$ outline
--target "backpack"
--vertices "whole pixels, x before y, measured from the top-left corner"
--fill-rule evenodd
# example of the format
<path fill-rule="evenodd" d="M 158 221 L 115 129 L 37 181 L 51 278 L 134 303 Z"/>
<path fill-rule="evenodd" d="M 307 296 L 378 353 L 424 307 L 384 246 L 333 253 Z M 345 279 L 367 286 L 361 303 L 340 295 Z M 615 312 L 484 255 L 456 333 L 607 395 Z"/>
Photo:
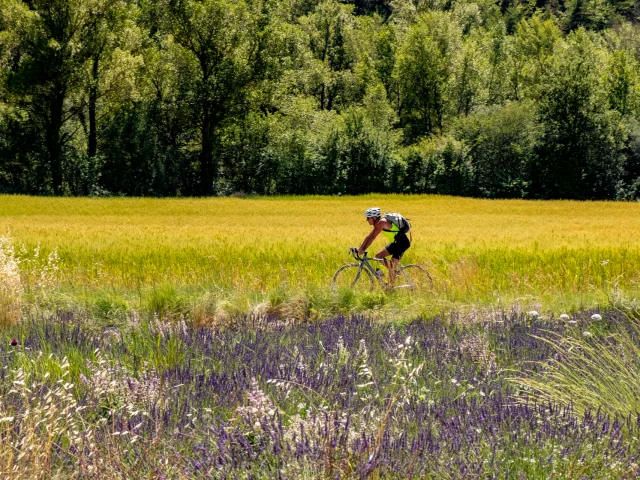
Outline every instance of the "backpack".
<path fill-rule="evenodd" d="M 385 213 L 384 218 L 386 219 L 399 228 L 399 231 L 406 234 L 410 230 L 411 226 L 408 220 L 398 213 Z"/>

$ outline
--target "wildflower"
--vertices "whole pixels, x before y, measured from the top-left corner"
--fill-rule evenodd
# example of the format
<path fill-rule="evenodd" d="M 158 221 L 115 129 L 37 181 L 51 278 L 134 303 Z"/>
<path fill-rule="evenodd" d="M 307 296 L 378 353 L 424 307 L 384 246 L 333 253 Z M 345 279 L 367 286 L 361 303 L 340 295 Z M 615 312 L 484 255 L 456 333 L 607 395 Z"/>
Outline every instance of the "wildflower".
<path fill-rule="evenodd" d="M 534 318 L 539 316 L 539 313 L 537 311 L 533 310 L 531 311 L 530 311 L 526 314 L 530 317 L 534 317 Z"/>
<path fill-rule="evenodd" d="M 236 409 L 236 413 L 242 417 L 246 417 L 253 422 L 255 428 L 260 428 L 260 419 L 266 416 L 272 416 L 275 412 L 275 407 L 273 403 L 266 393 L 262 391 L 256 379 L 252 377 L 250 390 L 246 393 L 247 405 L 245 406 L 238 406 Z"/>
<path fill-rule="evenodd" d="M 359 347 L 357 353 L 357 357 L 363 361 L 364 362 L 368 361 L 367 360 L 369 355 L 365 339 L 361 339 L 359 345 Z"/>
<path fill-rule="evenodd" d="M 18 344 L 18 340 L 15 338 L 14 337 L 11 341 L 11 345 L 14 346 L 16 346 Z"/>
<path fill-rule="evenodd" d="M 565 313 L 564 313 L 562 314 L 561 314 L 559 318 L 560 318 L 560 320 L 566 321 L 570 319 L 569 315 Z"/>
<path fill-rule="evenodd" d="M 592 335 L 592 333 L 588 331 L 584 331 L 582 335 L 585 337 L 591 337 Z"/>
<path fill-rule="evenodd" d="M 577 325 L 577 321 L 575 320 L 570 320 L 566 323 L 569 325 L 573 326 Z"/>
<path fill-rule="evenodd" d="M 482 334 L 475 334 L 463 339 L 460 343 L 460 349 L 461 353 L 477 363 L 482 367 L 490 370 L 495 367 L 495 353 L 491 352 L 489 343 L 486 337 Z"/>
<path fill-rule="evenodd" d="M 591 320 L 596 321 L 602 320 L 602 316 L 601 315 L 596 313 L 591 316 Z"/>

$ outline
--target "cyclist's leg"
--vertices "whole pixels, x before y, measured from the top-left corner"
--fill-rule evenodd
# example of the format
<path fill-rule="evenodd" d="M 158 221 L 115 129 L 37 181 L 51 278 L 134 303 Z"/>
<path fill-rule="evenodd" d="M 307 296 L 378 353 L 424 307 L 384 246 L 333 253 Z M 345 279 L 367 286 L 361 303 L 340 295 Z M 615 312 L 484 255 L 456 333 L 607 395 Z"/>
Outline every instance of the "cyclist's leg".
<path fill-rule="evenodd" d="M 388 269 L 389 275 L 389 287 L 392 288 L 395 282 L 396 272 L 396 267 L 399 262 L 399 258 L 395 258 L 394 254 L 388 250 L 393 244 L 391 244 L 380 250 L 376 255 L 376 258 L 384 259 L 384 266 Z M 391 255 L 393 255 L 390 261 L 385 258 Z"/>
<path fill-rule="evenodd" d="M 390 283 L 390 287 L 393 288 L 395 283 L 395 279 L 397 275 L 397 267 L 403 255 L 410 246 L 410 241 L 403 232 L 396 235 L 395 241 L 386 247 L 387 252 L 391 255 L 391 259 L 388 263 Z"/>
<path fill-rule="evenodd" d="M 397 257 L 393 256 L 389 262 L 389 277 L 390 287 L 393 288 L 395 283 L 395 281 L 397 274 L 397 268 L 396 268 L 400 261 L 400 258 L 395 258 Z"/>
<path fill-rule="evenodd" d="M 375 258 L 382 259 L 385 266 L 385 267 L 389 268 L 388 262 L 389 261 L 385 258 L 392 254 L 387 250 L 388 245 L 387 247 L 382 248 L 379 252 L 376 253 Z"/>

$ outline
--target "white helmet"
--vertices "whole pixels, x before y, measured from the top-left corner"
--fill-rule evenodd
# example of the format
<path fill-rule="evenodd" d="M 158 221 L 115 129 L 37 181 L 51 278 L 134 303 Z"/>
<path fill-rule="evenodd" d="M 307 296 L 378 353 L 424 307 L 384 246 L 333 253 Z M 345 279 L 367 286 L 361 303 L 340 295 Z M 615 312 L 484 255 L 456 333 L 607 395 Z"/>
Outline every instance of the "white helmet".
<path fill-rule="evenodd" d="M 371 207 L 373 208 L 368 208 L 365 212 L 365 216 L 367 219 L 370 218 L 377 218 L 381 217 L 381 212 L 380 208 L 376 207 Z"/>

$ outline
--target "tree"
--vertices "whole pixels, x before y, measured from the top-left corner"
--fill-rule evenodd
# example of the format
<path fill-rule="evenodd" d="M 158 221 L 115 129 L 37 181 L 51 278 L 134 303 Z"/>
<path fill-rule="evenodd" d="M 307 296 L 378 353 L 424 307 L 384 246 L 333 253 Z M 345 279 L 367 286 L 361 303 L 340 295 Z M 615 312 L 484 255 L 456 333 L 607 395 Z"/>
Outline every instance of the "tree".
<path fill-rule="evenodd" d="M 469 36 L 463 40 L 462 46 L 453 58 L 453 73 L 451 81 L 451 100 L 455 115 L 469 115 L 473 109 L 480 101 L 480 93 L 482 81 L 482 63 L 481 48 L 479 48 L 478 41 L 475 37 Z"/>
<path fill-rule="evenodd" d="M 396 41 L 393 29 L 388 26 L 384 26 L 379 32 L 375 39 L 376 59 L 376 70 L 378 77 L 384 86 L 389 97 L 393 96 L 396 91 L 395 85 L 396 83 L 393 77 L 396 59 Z"/>
<path fill-rule="evenodd" d="M 73 133 L 69 128 L 70 122 L 76 118 L 78 111 L 68 100 L 78 89 L 82 82 L 83 66 L 88 57 L 87 40 L 97 15 L 101 14 L 108 2 L 104 0 L 36 0 L 29 2 L 18 0 L 2 0 L 0 7 L 6 28 L 12 30 L 19 41 L 14 65 L 8 79 L 9 88 L 13 93 L 22 97 L 31 122 L 39 134 L 44 165 L 49 172 L 51 188 L 56 195 L 63 192 L 63 165 Z"/>
<path fill-rule="evenodd" d="M 165 0 L 157 4 L 163 34 L 169 35 L 185 50 L 197 67 L 197 76 L 194 80 L 193 93 L 194 116 L 200 133 L 200 151 L 198 160 L 199 182 L 199 193 L 205 195 L 213 193 L 213 183 L 217 173 L 214 151 L 217 139 L 216 134 L 222 122 L 242 110 L 247 87 L 254 78 L 253 70 L 256 60 L 258 31 L 256 15 L 243 0 Z"/>
<path fill-rule="evenodd" d="M 640 72 L 640 68 L 637 62 L 624 50 L 619 50 L 611 53 L 610 58 L 610 62 L 607 74 L 607 85 L 609 93 L 609 102 L 610 108 L 617 110 L 623 116 L 637 112 L 638 104 L 640 100 L 640 82 L 638 76 Z"/>
<path fill-rule="evenodd" d="M 518 23 L 515 35 L 509 41 L 509 54 L 507 58 L 510 63 L 510 76 L 511 91 L 510 98 L 514 100 L 531 99 L 538 99 L 545 84 L 545 78 L 551 66 L 551 59 L 561 38 L 561 32 L 553 19 L 545 19 L 539 14 L 535 14 L 529 19 L 525 19 Z"/>
<path fill-rule="evenodd" d="M 541 198 L 635 198 L 640 190 L 637 117 L 640 113 L 640 29 L 637 23 L 640 1 L 625 0 L 173 0 L 0 0 L 0 191 L 43 194 L 213 195 L 244 191 L 301 194 L 403 190 L 448 193 L 494 197 L 532 195 Z"/>
<path fill-rule="evenodd" d="M 503 106 L 493 106 L 477 112 L 466 118 L 460 118 L 455 127 L 456 137 L 469 146 L 469 153 L 473 166 L 475 186 L 474 193 L 480 196 L 492 198 L 520 198 L 528 196 L 532 165 L 535 159 L 535 150 L 537 139 L 537 126 L 535 122 L 536 107 L 530 102 L 510 102 Z"/>
<path fill-rule="evenodd" d="M 405 130 L 407 139 L 411 140 L 443 130 L 449 95 L 448 89 L 450 77 L 452 73 L 452 57 L 460 43 L 460 31 L 448 12 L 431 12 L 419 16 L 416 24 L 410 27 L 399 52 L 397 64 L 397 75 L 399 87 L 399 102 L 398 109 L 401 123 Z"/>
<path fill-rule="evenodd" d="M 392 9 L 390 0 L 352 0 L 352 2 L 355 6 L 355 15 L 368 15 L 373 13 L 377 13 L 382 16 L 386 18 L 391 14 Z"/>
<path fill-rule="evenodd" d="M 606 98 L 601 83 L 602 76 L 593 44 L 584 30 L 580 29 L 569 36 L 563 48 L 557 52 L 547 82 L 547 88 L 542 95 L 539 111 L 539 119 L 542 129 L 538 160 L 535 169 L 533 191 L 538 195 L 548 198 L 565 198 L 592 199 L 613 198 L 616 186 L 622 172 L 621 133 L 618 128 L 620 116 L 608 112 Z"/>
<path fill-rule="evenodd" d="M 488 104 L 501 104 L 508 95 L 505 85 L 508 77 L 507 73 L 508 59 L 509 52 L 506 35 L 506 27 L 503 22 L 498 22 L 488 33 L 486 37 L 487 43 L 488 58 L 487 87 L 487 100 Z"/>
<path fill-rule="evenodd" d="M 407 166 L 405 173 L 405 191 L 412 193 L 434 193 L 448 195 L 457 195 L 464 196 L 473 194 L 473 182 L 474 172 L 468 153 L 468 149 L 465 143 L 456 140 L 449 136 L 439 136 L 423 140 L 408 149 L 405 153 L 405 162 Z"/>
<path fill-rule="evenodd" d="M 570 32 L 574 31 L 581 27 L 594 30 L 601 30 L 607 25 L 614 11 L 609 0 L 572 0 L 567 7 L 568 15 L 566 25 L 566 30 Z"/>
<path fill-rule="evenodd" d="M 616 198 L 626 200 L 638 200 L 640 197 L 640 122 L 636 119 L 632 117 L 626 119 L 624 146 L 623 152 L 625 157 L 624 162 L 624 171 L 620 180 L 617 186 Z"/>
<path fill-rule="evenodd" d="M 354 49 L 351 44 L 351 38 L 355 23 L 352 13 L 353 7 L 339 4 L 336 0 L 325 0 L 316 7 L 313 13 L 301 20 L 301 25 L 309 39 L 309 47 L 314 59 L 309 63 L 305 72 L 308 91 L 316 98 L 320 109 L 328 110 L 345 107 L 353 94 L 353 87 L 356 81 L 353 69 L 356 62 Z"/>
<path fill-rule="evenodd" d="M 139 49 L 142 43 L 141 34 L 133 22 L 133 9 L 123 0 L 104 0 L 99 10 L 92 15 L 85 41 L 85 49 L 87 58 L 85 62 L 84 93 L 78 100 L 79 118 L 87 135 L 87 155 L 90 159 L 96 156 L 98 148 L 98 118 L 99 102 L 104 104 L 108 97 L 115 97 L 114 100 L 122 101 L 123 90 L 131 90 L 135 80 L 135 73 L 141 66 L 141 57 L 132 55 L 132 51 Z"/>

